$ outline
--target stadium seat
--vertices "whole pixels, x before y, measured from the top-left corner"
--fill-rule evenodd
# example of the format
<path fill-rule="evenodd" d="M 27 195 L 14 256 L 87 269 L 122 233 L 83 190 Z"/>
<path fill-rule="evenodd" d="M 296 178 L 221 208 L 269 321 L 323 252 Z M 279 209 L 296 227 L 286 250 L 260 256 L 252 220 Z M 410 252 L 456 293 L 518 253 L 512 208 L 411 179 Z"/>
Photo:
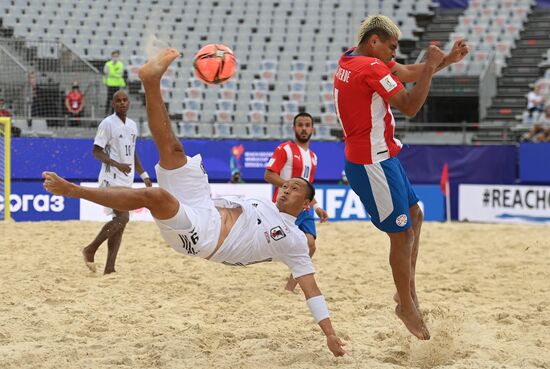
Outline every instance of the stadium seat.
<path fill-rule="evenodd" d="M 336 125 L 338 124 L 338 120 L 336 114 L 331 112 L 326 112 L 321 114 L 321 123 L 324 124 L 332 125 Z"/>
<path fill-rule="evenodd" d="M 283 124 L 282 127 L 282 133 L 283 139 L 294 139 L 295 137 L 295 135 L 292 124 Z"/>
<path fill-rule="evenodd" d="M 234 138 L 236 137 L 234 133 L 233 132 L 233 128 L 232 124 L 226 123 L 214 123 L 214 137 L 217 138 Z"/>
<path fill-rule="evenodd" d="M 266 132 L 266 125 L 264 124 L 248 124 L 247 127 L 251 138 L 258 139 L 267 139 L 269 138 Z"/>
<path fill-rule="evenodd" d="M 195 138 L 200 137 L 199 132 L 199 125 L 198 123 L 186 122 L 180 122 L 179 125 L 180 130 L 179 131 L 178 137 L 191 138 Z"/>
<path fill-rule="evenodd" d="M 284 112 L 289 112 L 287 113 L 297 114 L 299 111 L 299 105 L 294 101 L 284 101 L 281 106 L 282 106 L 283 113 Z"/>
<path fill-rule="evenodd" d="M 262 124 L 266 122 L 266 113 L 262 111 L 250 111 L 247 116 L 248 118 L 248 122 L 251 123 L 262 123 Z"/>
<path fill-rule="evenodd" d="M 322 124 L 319 124 L 315 126 L 315 131 L 313 137 L 313 139 L 320 140 L 335 140 L 336 138 L 331 135 L 330 130 L 330 126 Z"/>
<path fill-rule="evenodd" d="M 42 119 L 33 119 L 32 122 L 32 131 L 33 135 L 40 136 L 50 137 L 54 135 L 54 132 L 49 129 L 47 123 L 47 121 Z"/>
<path fill-rule="evenodd" d="M 248 139 L 252 138 L 252 136 L 250 132 L 250 125 L 238 124 L 237 124 L 233 126 L 233 131 L 236 138 L 243 139 Z"/>
<path fill-rule="evenodd" d="M 279 125 L 271 124 L 267 124 L 266 127 L 266 134 L 268 139 L 280 139 L 281 135 L 281 126 Z"/>
<path fill-rule="evenodd" d="M 213 134 L 213 128 L 212 124 L 208 123 L 199 123 L 198 128 L 198 133 L 199 137 L 206 138 L 211 138 Z"/>

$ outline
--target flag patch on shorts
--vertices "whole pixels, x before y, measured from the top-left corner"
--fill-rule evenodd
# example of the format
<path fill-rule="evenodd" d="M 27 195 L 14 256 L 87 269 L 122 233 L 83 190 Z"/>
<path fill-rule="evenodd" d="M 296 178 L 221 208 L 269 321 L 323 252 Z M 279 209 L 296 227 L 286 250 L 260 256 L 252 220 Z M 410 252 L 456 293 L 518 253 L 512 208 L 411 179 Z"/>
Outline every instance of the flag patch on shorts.
<path fill-rule="evenodd" d="M 398 85 L 396 81 L 392 78 L 391 74 L 388 74 L 379 81 L 384 88 L 387 92 L 390 92 Z"/>
<path fill-rule="evenodd" d="M 400 227 L 404 227 L 407 223 L 407 215 L 405 214 L 400 214 L 396 219 L 396 224 Z"/>

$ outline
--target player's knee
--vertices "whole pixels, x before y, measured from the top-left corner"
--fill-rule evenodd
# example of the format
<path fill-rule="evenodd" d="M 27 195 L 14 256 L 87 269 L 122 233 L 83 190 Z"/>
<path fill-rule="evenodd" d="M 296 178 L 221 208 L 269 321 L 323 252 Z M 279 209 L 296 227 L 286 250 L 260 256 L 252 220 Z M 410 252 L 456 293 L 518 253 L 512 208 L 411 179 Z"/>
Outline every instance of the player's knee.
<path fill-rule="evenodd" d="M 311 239 L 313 240 L 308 240 L 308 245 L 309 253 L 310 257 L 311 255 L 312 257 L 316 250 L 316 244 L 315 239 Z"/>
<path fill-rule="evenodd" d="M 129 222 L 129 212 L 121 212 L 116 215 L 114 219 L 118 225 L 118 226 L 123 227 Z"/>
<path fill-rule="evenodd" d="M 148 187 L 144 189 L 144 196 L 147 202 L 148 206 L 149 207 L 155 205 L 161 204 L 168 200 L 168 199 L 171 195 L 165 190 L 161 188 L 157 187 Z"/>
<path fill-rule="evenodd" d="M 414 223 L 416 224 L 420 224 L 423 222 L 424 218 L 424 214 L 422 210 L 418 206 L 416 213 L 415 211 L 414 219 Z"/>

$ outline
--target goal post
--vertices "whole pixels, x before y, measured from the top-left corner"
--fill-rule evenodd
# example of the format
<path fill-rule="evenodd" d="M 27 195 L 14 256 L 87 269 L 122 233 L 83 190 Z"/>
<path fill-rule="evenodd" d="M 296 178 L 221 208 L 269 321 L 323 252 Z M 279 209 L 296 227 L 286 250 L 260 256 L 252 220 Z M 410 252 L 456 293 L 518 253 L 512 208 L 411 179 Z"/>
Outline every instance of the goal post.
<path fill-rule="evenodd" d="M 10 204 L 11 186 L 11 119 L 7 117 L 0 117 L 0 194 L 3 198 L 2 205 L 3 209 L 0 213 L 0 220 L 11 220 Z"/>

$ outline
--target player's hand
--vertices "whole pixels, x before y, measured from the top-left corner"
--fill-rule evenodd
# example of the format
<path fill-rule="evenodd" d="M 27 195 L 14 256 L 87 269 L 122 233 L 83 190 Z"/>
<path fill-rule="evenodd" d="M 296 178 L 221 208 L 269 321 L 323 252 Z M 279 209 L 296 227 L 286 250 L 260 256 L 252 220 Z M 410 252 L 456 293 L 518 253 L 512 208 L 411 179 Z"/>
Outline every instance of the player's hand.
<path fill-rule="evenodd" d="M 338 336 L 334 335 L 329 335 L 331 336 L 327 336 L 327 345 L 329 349 L 333 354 L 334 356 L 339 357 L 343 356 L 346 353 L 343 347 L 345 344 Z"/>
<path fill-rule="evenodd" d="M 321 224 L 327 221 L 329 217 L 327 211 L 320 207 L 318 207 L 315 211 L 318 216 L 319 216 Z"/>
<path fill-rule="evenodd" d="M 116 168 L 123 172 L 124 174 L 128 175 L 131 171 L 132 169 L 131 164 L 119 163 L 115 164 Z"/>
<path fill-rule="evenodd" d="M 142 181 L 145 183 L 146 187 L 152 187 L 153 184 L 150 178 L 146 178 Z"/>
<path fill-rule="evenodd" d="M 460 40 L 455 42 L 450 52 L 446 57 L 451 63 L 455 63 L 461 61 L 469 52 L 469 48 L 465 41 L 464 40 Z"/>
<path fill-rule="evenodd" d="M 425 64 L 435 69 L 436 68 L 441 64 L 445 56 L 444 52 L 441 49 L 434 45 L 430 45 L 427 50 Z"/>

